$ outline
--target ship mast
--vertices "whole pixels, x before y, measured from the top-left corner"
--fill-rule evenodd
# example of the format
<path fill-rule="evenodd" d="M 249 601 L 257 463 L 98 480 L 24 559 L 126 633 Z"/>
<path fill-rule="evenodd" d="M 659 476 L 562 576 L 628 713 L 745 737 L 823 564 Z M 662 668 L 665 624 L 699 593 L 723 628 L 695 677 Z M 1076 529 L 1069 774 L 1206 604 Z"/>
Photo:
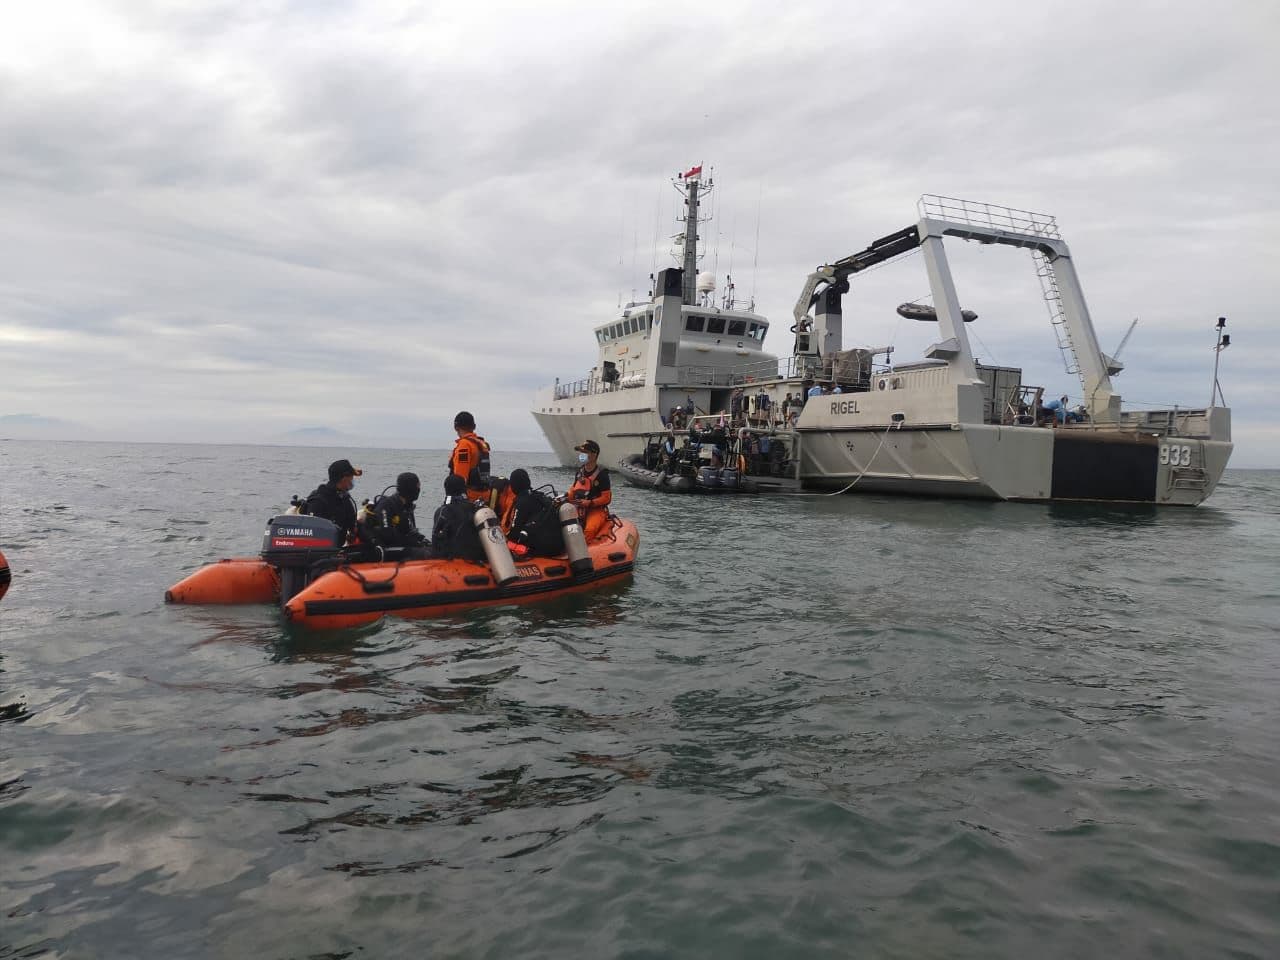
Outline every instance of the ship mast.
<path fill-rule="evenodd" d="M 697 295 L 696 290 L 698 253 L 697 246 L 698 238 L 697 229 L 700 219 L 699 215 L 700 193 L 704 196 L 711 192 L 713 185 L 709 177 L 704 190 L 701 181 L 702 165 L 700 164 L 677 176 L 674 182 L 676 189 L 683 194 L 686 211 L 682 219 L 685 225 L 683 234 L 677 236 L 676 240 L 683 248 L 681 265 L 683 270 L 682 285 L 682 302 L 686 305 L 695 305 Z"/>

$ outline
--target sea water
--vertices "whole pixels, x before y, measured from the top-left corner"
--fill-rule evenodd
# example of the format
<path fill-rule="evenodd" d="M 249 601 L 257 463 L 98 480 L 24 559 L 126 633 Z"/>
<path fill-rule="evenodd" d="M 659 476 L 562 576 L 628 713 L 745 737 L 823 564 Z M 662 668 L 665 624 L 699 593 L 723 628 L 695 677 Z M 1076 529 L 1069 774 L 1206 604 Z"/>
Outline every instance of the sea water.
<path fill-rule="evenodd" d="M 13 587 L 0 605 L 0 957 L 328 957 L 1277 957 L 1280 946 L 1280 473 L 1231 471 L 1202 508 L 1129 509 L 847 496 L 697 498 L 626 487 L 615 474 L 614 509 L 640 526 L 640 557 L 630 582 L 561 600 L 324 634 L 287 629 L 272 607 L 166 607 L 164 588 L 214 558 L 256 553 L 267 517 L 323 480 L 328 461 L 347 455 L 365 471 L 354 493 L 371 497 L 409 468 L 424 478 L 420 522 L 427 523 L 445 472 L 445 452 L 0 441 L 0 545 L 14 569 Z M 496 451 L 499 473 L 521 466 L 562 490 L 572 477 L 547 456 Z"/>

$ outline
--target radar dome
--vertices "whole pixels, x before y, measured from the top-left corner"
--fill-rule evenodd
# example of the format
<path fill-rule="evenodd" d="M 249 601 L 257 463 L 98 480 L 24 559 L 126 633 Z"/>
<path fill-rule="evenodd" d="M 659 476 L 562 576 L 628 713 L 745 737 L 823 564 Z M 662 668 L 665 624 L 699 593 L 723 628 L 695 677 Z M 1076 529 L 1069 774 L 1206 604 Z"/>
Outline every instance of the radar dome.
<path fill-rule="evenodd" d="M 713 292 L 716 287 L 714 275 L 710 272 L 702 272 L 697 275 L 696 282 L 696 288 L 698 293 L 706 293 Z"/>

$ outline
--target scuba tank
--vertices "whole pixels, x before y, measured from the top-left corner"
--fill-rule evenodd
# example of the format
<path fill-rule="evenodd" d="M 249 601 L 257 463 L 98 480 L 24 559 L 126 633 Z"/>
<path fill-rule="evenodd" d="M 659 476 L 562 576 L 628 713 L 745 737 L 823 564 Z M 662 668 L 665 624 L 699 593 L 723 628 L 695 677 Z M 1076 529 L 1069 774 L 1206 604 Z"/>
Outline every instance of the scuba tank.
<path fill-rule="evenodd" d="M 481 507 L 475 511 L 473 520 L 494 579 L 500 588 L 519 578 L 504 534 L 496 515 L 490 507 Z"/>
<path fill-rule="evenodd" d="M 567 557 L 570 562 L 570 569 L 575 576 L 580 576 L 594 571 L 594 564 L 589 553 L 576 506 L 570 502 L 564 502 L 559 508 L 559 515 Z"/>

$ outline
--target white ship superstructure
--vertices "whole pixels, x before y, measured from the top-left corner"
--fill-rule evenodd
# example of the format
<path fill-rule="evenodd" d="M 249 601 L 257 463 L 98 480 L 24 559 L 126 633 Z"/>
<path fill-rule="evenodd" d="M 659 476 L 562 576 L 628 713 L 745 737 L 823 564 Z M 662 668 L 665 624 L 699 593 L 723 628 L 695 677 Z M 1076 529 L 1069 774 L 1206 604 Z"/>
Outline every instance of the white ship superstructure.
<path fill-rule="evenodd" d="M 714 298 L 714 277 L 698 272 L 700 207 L 714 185 L 698 166 L 673 180 L 684 199 L 683 233 L 676 239 L 682 250 L 682 268 L 661 271 L 648 301 L 627 304 L 616 317 L 594 329 L 598 352 L 597 364 L 585 377 L 556 383 L 537 392 L 532 412 L 563 466 L 576 465 L 574 446 L 591 437 L 601 445 L 601 461 L 610 465 L 634 451 L 637 436 L 662 430 L 665 416 L 675 407 L 691 405 L 697 415 L 724 408 L 732 373 L 742 380 L 753 370 L 777 377 L 778 359 L 762 350 L 770 323 L 747 303 L 734 300 L 732 280 L 718 304 Z"/>

